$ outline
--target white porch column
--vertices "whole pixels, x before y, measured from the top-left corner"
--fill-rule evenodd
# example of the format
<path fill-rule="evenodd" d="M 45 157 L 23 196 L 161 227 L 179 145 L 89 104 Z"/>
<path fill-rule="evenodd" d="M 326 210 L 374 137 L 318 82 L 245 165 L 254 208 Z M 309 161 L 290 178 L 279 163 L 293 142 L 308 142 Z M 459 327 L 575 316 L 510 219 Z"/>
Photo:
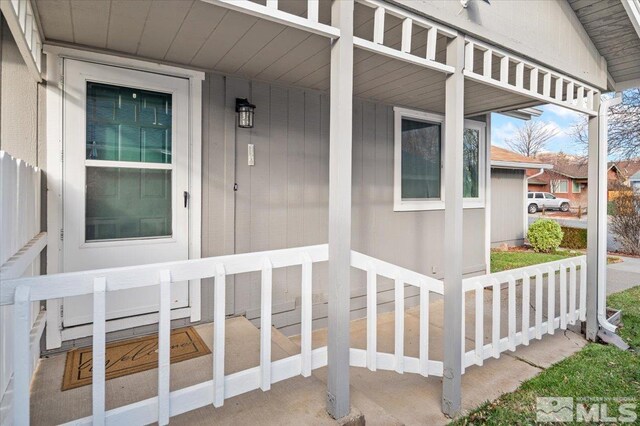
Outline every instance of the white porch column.
<path fill-rule="evenodd" d="M 459 36 L 449 42 L 447 49 L 447 64 L 455 67 L 455 73 L 446 78 L 446 91 L 444 157 L 445 203 L 444 278 L 444 361 L 442 407 L 443 414 L 453 417 L 458 414 L 461 406 L 462 331 L 462 275 L 463 237 L 462 233 L 463 223 L 463 142 L 464 120 L 464 78 L 463 74 L 464 58 L 464 38 Z"/>
<path fill-rule="evenodd" d="M 328 315 L 328 368 L 327 411 L 335 419 L 343 417 L 350 413 L 349 382 L 349 331 L 350 309 L 351 202 L 352 160 L 352 104 L 353 82 L 353 0 L 335 0 L 332 5 L 332 26 L 340 28 L 340 38 L 332 40 L 331 53 L 330 86 L 330 135 L 329 212 L 329 234 L 328 238 L 329 250 Z"/>
<path fill-rule="evenodd" d="M 594 109 L 599 112 L 597 116 L 589 118 L 588 131 L 589 142 L 588 171 L 588 239 L 587 262 L 586 338 L 595 342 L 598 331 L 601 327 L 610 332 L 615 332 L 615 327 L 606 320 L 607 243 L 608 223 L 607 219 L 608 171 L 608 113 L 610 106 L 620 103 L 620 98 L 601 100 L 598 95 L 594 100 Z"/>

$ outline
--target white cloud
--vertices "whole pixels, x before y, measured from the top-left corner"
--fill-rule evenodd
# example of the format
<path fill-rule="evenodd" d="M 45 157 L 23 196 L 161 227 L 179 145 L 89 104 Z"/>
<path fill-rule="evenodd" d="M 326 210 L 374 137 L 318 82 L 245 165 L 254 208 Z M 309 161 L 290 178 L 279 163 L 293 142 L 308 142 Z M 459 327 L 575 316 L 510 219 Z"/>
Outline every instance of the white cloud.
<path fill-rule="evenodd" d="M 512 138 L 516 132 L 517 128 L 512 122 L 507 122 L 499 126 L 492 126 L 492 143 L 501 146 L 505 146 L 505 140 Z"/>
<path fill-rule="evenodd" d="M 554 104 L 550 104 L 542 107 L 544 111 L 557 116 L 563 119 L 574 121 L 578 119 L 584 115 L 569 109 L 558 106 Z"/>

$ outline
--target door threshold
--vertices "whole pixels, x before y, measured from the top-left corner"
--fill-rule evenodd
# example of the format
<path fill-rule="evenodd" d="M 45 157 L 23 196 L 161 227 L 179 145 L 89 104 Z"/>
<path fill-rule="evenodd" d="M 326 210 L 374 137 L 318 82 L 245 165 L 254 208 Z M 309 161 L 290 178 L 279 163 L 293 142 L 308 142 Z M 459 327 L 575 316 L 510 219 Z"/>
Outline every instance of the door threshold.
<path fill-rule="evenodd" d="M 154 324 L 158 323 L 158 312 L 147 314 L 111 320 L 106 322 L 106 333 L 142 326 Z M 62 342 L 92 336 L 93 324 L 87 324 L 61 329 Z M 191 307 L 185 307 L 171 310 L 171 320 L 186 318 L 190 318 L 191 314 Z"/>

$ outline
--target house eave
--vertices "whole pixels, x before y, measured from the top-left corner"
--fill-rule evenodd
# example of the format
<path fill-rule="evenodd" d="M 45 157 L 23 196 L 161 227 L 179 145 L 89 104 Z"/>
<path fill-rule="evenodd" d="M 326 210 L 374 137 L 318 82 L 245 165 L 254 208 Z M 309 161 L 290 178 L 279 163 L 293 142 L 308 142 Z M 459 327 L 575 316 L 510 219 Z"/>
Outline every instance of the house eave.
<path fill-rule="evenodd" d="M 549 170 L 553 168 L 553 166 L 549 164 L 534 163 L 520 162 L 514 162 L 491 160 L 491 168 L 514 169 L 540 169 Z"/>

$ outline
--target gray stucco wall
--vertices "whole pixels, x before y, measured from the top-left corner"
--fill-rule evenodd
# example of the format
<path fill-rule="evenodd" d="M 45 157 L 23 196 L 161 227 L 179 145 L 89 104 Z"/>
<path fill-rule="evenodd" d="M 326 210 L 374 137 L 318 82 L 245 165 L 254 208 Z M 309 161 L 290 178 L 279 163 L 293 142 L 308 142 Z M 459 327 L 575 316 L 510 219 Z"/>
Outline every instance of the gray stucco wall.
<path fill-rule="evenodd" d="M 328 206 L 329 103 L 327 94 L 208 74 L 204 83 L 203 110 L 203 256 L 238 253 L 326 243 Z M 355 99 L 354 104 L 353 158 L 353 246 L 355 250 L 438 278 L 442 278 L 444 211 L 393 212 L 393 107 Z M 300 267 L 273 272 L 274 324 L 293 334 L 299 321 Z M 469 209 L 464 214 L 465 245 L 464 250 L 464 273 L 484 272 L 484 209 Z M 229 282 L 227 313 L 246 314 L 250 319 L 259 316 L 260 274 L 247 274 Z M 316 326 L 324 325 L 326 310 L 324 291 L 326 286 L 326 265 L 320 265 L 314 269 L 314 315 Z M 247 97 L 257 105 L 254 129 L 236 129 L 234 106 L 235 97 Z M 354 317 L 365 308 L 365 275 L 354 272 L 351 303 Z M 391 301 L 393 283 L 379 278 L 379 304 L 384 305 Z M 203 283 L 203 320 L 210 319 L 211 281 Z M 251 142 L 255 147 L 255 166 L 247 166 L 247 146 Z M 407 288 L 408 304 L 415 300 L 415 293 Z M 238 183 L 238 190 L 234 192 L 233 183 Z"/>
<path fill-rule="evenodd" d="M 45 164 L 45 154 L 44 121 L 45 101 L 44 88 L 35 81 L 26 66 L 4 19 L 0 17 L 0 150 L 4 150 L 14 157 L 21 159 L 32 165 L 43 168 Z"/>
<path fill-rule="evenodd" d="M 566 73 L 602 89 L 606 88 L 607 82 L 606 64 L 595 47 L 569 4 L 566 0 L 538 0 L 516 1 L 493 0 L 489 3 L 481 0 L 470 0 L 467 8 L 463 10 L 460 1 L 455 0 L 392 0 L 400 5 L 423 13 L 435 19 L 457 28 L 467 34 L 506 48 Z"/>
<path fill-rule="evenodd" d="M 505 243 L 511 246 L 516 245 L 522 245 L 524 242 L 524 229 L 525 195 L 524 184 L 525 174 L 523 170 L 498 169 L 492 167 L 491 174 L 491 245 L 494 247 Z"/>

